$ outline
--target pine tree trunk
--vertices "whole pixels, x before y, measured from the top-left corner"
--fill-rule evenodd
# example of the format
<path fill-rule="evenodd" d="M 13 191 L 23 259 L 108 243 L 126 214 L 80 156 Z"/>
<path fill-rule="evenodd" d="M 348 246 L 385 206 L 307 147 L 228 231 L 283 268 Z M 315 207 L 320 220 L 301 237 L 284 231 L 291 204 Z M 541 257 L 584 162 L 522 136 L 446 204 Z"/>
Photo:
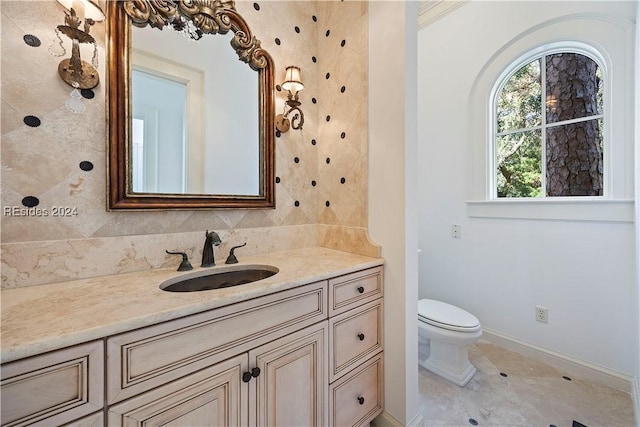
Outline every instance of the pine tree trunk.
<path fill-rule="evenodd" d="M 547 128 L 546 136 L 547 196 L 601 196 L 603 192 L 601 140 L 598 119 Z M 546 66 L 547 86 L 547 123 L 553 123 L 597 114 L 597 101 L 598 79 L 596 75 L 597 63 L 583 55 L 562 53 L 547 56 Z"/>

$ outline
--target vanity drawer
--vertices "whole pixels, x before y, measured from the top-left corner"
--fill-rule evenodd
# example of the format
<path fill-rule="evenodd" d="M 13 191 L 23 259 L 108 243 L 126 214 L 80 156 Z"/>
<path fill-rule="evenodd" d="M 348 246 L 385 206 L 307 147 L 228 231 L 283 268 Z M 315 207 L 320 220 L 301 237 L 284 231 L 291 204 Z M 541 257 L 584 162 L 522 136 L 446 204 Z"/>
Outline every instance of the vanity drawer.
<path fill-rule="evenodd" d="M 338 427 L 367 425 L 373 418 L 382 412 L 383 408 L 384 389 L 383 384 L 383 354 L 381 353 L 374 358 L 357 369 L 351 372 L 330 386 L 330 400 L 329 404 L 330 418 L 330 426 Z"/>
<path fill-rule="evenodd" d="M 213 310 L 111 337 L 107 342 L 108 368 L 107 387 L 108 403 L 114 403 L 159 386 L 223 360 L 320 321 L 327 318 L 327 283 L 323 281 L 219 308 Z"/>
<path fill-rule="evenodd" d="M 346 311 L 364 303 L 383 297 L 383 284 L 382 267 L 380 266 L 350 274 L 329 280 L 329 314 L 332 316 Z"/>
<path fill-rule="evenodd" d="M 65 424 L 100 410 L 103 406 L 104 388 L 104 342 L 100 340 L 5 364 L 1 368 L 1 426 L 45 425 L 50 426 Z"/>
<path fill-rule="evenodd" d="M 334 380 L 357 365 L 367 358 L 381 351 L 383 347 L 383 300 L 379 299 L 364 306 L 330 319 L 330 346 L 329 350 L 330 358 L 330 382 Z"/>

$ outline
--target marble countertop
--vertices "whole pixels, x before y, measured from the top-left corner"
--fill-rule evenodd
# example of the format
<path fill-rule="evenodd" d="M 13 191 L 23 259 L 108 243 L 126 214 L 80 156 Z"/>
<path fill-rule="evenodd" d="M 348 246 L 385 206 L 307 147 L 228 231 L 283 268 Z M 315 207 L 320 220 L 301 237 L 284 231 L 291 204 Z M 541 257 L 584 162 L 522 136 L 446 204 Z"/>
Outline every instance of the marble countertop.
<path fill-rule="evenodd" d="M 192 271 L 180 272 L 170 269 L 161 269 L 4 290 L 0 291 L 1 305 L 1 342 L 0 362 L 7 362 L 49 351 L 223 306 L 367 268 L 383 265 L 383 259 L 363 256 L 324 248 L 307 248 L 303 249 L 244 257 L 234 266 L 264 264 L 277 267 L 279 272 L 269 278 L 240 286 L 199 292 L 167 292 L 160 289 L 160 284 L 179 276 L 196 275 L 200 272 L 222 271 L 231 267 L 225 264 L 210 268 L 195 267 Z"/>

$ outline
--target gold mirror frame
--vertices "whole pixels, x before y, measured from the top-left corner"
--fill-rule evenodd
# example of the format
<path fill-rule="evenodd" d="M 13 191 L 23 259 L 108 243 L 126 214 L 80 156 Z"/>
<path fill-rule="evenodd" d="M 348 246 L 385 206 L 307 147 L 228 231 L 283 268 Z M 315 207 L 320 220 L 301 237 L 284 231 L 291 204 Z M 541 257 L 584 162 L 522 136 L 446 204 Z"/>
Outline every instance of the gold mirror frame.
<path fill-rule="evenodd" d="M 108 209 L 113 210 L 143 210 L 221 208 L 251 209 L 275 207 L 275 127 L 274 63 L 269 53 L 260 47 L 260 41 L 255 38 L 244 19 L 236 11 L 233 0 L 129 0 L 108 2 L 107 26 L 108 86 L 107 90 L 108 122 Z M 190 21 L 205 34 L 225 34 L 232 30 L 231 44 L 241 60 L 258 72 L 259 86 L 259 99 L 260 195 L 252 195 L 170 194 L 136 193 L 131 192 L 130 151 L 130 128 L 131 106 L 130 94 L 131 70 L 130 58 L 131 40 L 131 26 L 163 28 L 176 16 Z"/>

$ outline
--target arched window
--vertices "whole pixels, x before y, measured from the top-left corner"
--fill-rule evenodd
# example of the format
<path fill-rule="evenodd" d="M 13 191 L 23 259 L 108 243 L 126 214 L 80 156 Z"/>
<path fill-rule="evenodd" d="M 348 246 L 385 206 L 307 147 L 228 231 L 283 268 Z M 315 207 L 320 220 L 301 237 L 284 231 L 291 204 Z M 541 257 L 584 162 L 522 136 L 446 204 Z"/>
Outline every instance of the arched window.
<path fill-rule="evenodd" d="M 564 15 L 523 30 L 507 41 L 496 40 L 494 52 L 479 69 L 470 91 L 469 106 L 469 148 L 467 213 L 470 217 L 489 218 L 544 219 L 619 222 L 632 222 L 634 217 L 633 124 L 638 111 L 634 107 L 633 88 L 635 75 L 633 62 L 635 23 L 627 19 L 610 19 L 606 13 Z M 572 79 L 579 71 L 587 74 L 579 79 Z M 583 104 L 583 111 L 576 110 L 576 104 Z M 585 100 L 586 95 L 591 96 L 589 104 Z M 581 79 L 591 83 L 579 83 Z"/>
<path fill-rule="evenodd" d="M 528 54 L 508 67 L 500 77 L 494 91 L 492 123 L 493 132 L 494 198 L 535 198 L 577 196 L 604 196 L 604 130 L 605 122 L 604 101 L 605 81 L 600 59 L 589 49 L 572 46 L 546 46 Z"/>

